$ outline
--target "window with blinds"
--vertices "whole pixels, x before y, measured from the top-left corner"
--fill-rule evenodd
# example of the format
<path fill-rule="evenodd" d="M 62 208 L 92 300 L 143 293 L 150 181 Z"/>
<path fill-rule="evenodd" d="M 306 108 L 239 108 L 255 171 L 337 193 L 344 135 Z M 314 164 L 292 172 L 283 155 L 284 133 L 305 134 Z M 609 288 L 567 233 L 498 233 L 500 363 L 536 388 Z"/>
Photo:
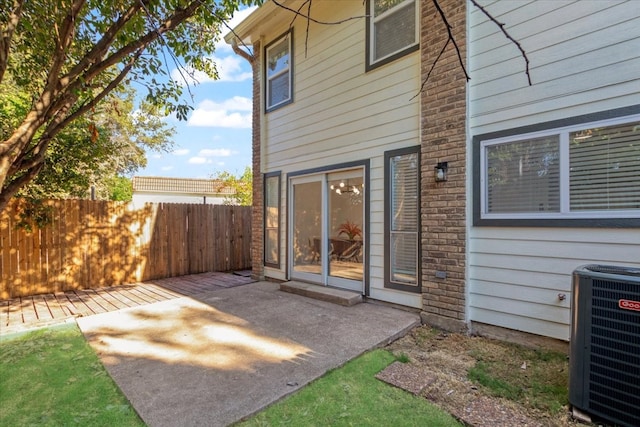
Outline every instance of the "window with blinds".
<path fill-rule="evenodd" d="M 418 45 L 418 17 L 417 8 L 419 3 L 415 0 L 369 0 L 368 7 L 369 14 L 368 25 L 368 38 L 369 64 L 384 63 L 384 60 L 390 60 L 414 50 Z"/>
<path fill-rule="evenodd" d="M 557 135 L 545 137 L 494 145 L 487 147 L 487 173 L 488 177 L 487 196 L 487 213 L 537 212 L 560 212 L 559 166 L 558 162 L 559 152 L 559 141 Z"/>
<path fill-rule="evenodd" d="M 265 52 L 266 61 L 265 66 L 266 86 L 266 109 L 271 110 L 275 108 L 286 104 L 292 101 L 292 88 L 291 57 L 292 33 L 289 32 L 266 47 Z"/>
<path fill-rule="evenodd" d="M 280 262 L 279 237 L 280 211 L 279 207 L 280 195 L 280 172 L 275 173 L 265 174 L 264 183 L 264 216 L 263 220 L 264 228 L 264 259 L 265 265 L 280 268 Z"/>
<path fill-rule="evenodd" d="M 570 160 L 569 175 L 570 211 L 631 210 L 640 208 L 640 121 L 611 126 L 591 128 L 569 133 L 569 154 Z"/>
<path fill-rule="evenodd" d="M 419 146 L 385 153 L 385 183 L 386 187 L 385 222 L 385 286 L 399 289 L 419 292 L 420 288 L 419 268 L 420 240 L 420 179 Z"/>
<path fill-rule="evenodd" d="M 529 136 L 516 136 L 481 142 L 481 166 L 482 218 L 640 218 L 640 115 L 626 118 L 616 119 L 536 133 Z"/>

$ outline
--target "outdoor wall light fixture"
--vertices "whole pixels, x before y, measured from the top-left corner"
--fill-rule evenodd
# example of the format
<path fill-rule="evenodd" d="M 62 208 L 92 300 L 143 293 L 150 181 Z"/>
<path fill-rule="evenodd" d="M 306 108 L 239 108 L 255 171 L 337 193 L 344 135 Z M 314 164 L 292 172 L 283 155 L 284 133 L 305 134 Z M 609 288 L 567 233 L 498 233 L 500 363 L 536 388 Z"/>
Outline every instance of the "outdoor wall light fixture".
<path fill-rule="evenodd" d="M 435 167 L 435 172 L 434 176 L 436 182 L 442 182 L 447 181 L 448 162 L 439 162 Z"/>

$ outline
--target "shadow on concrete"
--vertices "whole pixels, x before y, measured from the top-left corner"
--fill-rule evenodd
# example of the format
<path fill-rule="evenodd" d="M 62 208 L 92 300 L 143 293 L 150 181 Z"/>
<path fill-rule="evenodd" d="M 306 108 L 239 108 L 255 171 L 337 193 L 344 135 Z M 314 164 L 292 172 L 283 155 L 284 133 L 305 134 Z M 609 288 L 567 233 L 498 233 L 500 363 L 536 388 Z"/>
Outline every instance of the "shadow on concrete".
<path fill-rule="evenodd" d="M 345 307 L 278 291 L 276 283 L 259 282 L 239 287 L 208 292 L 189 298 L 185 297 L 78 319 L 78 324 L 114 379 L 146 423 L 151 426 L 225 426 L 255 413 L 336 367 L 370 349 L 387 343 L 397 338 L 419 323 L 419 315 L 384 306 L 367 304 Z"/>

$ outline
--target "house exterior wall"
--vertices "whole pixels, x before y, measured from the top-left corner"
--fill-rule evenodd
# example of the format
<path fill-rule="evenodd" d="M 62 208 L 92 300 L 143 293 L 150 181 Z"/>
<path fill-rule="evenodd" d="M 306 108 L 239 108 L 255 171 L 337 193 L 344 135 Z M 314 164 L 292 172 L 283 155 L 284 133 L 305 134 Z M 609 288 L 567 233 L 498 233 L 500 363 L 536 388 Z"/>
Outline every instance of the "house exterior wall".
<path fill-rule="evenodd" d="M 253 76 L 252 99 L 253 104 L 252 113 L 252 168 L 253 172 L 252 193 L 252 238 L 251 251 L 252 277 L 257 280 L 265 280 L 264 261 L 264 227 L 263 218 L 264 204 L 263 171 L 261 163 L 262 150 L 261 145 L 261 119 L 262 115 L 261 76 L 261 44 L 259 40 L 253 43 L 253 58 L 251 61 Z"/>
<path fill-rule="evenodd" d="M 264 267 L 265 277 L 286 280 L 287 214 L 287 174 L 351 162 L 369 161 L 370 168 L 369 267 L 369 290 L 372 298 L 415 307 L 421 307 L 421 295 L 384 288 L 384 151 L 420 145 L 419 97 L 415 97 L 419 90 L 420 74 L 419 53 L 415 52 L 371 71 L 365 73 L 366 19 L 351 20 L 339 25 L 322 25 L 310 23 L 308 38 L 306 32 L 307 22 L 299 17 L 293 25 L 293 103 L 264 114 L 261 122 L 260 173 L 281 171 L 281 268 Z M 340 8 L 336 8 L 334 2 L 318 2 L 313 5 L 313 19 L 335 22 L 342 19 L 366 14 L 362 0 L 340 1 Z M 285 18 L 272 23 L 262 35 L 261 42 L 264 46 L 286 32 L 292 19 L 289 13 L 279 11 Z"/>
<path fill-rule="evenodd" d="M 569 339 L 571 272 L 587 262 L 640 266 L 640 228 L 497 226 L 474 225 L 474 140 L 479 136 L 624 108 L 640 112 L 640 12 L 633 2 L 597 2 L 484 0 L 480 2 L 522 46 L 530 62 L 533 86 L 528 86 L 522 54 L 483 13 L 466 0 L 438 0 L 451 26 L 471 80 L 467 83 L 453 45 L 447 47 L 421 92 L 420 88 L 447 39 L 447 30 L 432 2 L 421 2 L 421 50 L 365 73 L 365 19 L 334 25 L 309 24 L 302 17 L 294 20 L 282 10 L 271 7 L 262 20 L 254 20 L 251 37 L 256 57 L 262 53 L 262 47 L 284 34 L 293 20 L 293 102 L 265 114 L 260 59 L 254 63 L 254 172 L 254 246 L 254 277 L 287 280 L 287 175 L 343 163 L 369 161 L 369 244 L 370 295 L 374 298 L 421 308 L 423 321 L 451 330 L 471 329 L 485 331 L 503 328 L 563 340 Z M 422 295 L 404 293 L 384 288 L 384 151 L 419 145 L 421 149 Z M 263 266 L 263 224 L 262 173 L 281 172 L 280 268 Z M 313 18 L 331 22 L 365 14 L 362 0 L 342 1 L 338 10 L 329 1 L 313 4 Z M 434 182 L 434 165 L 448 161 L 448 181 Z"/>
<path fill-rule="evenodd" d="M 469 60 L 470 75 L 467 156 L 471 158 L 474 136 L 627 107 L 637 106 L 640 102 L 640 9 L 636 2 L 596 2 L 542 1 L 528 2 L 502 0 L 481 2 L 523 47 L 530 61 L 533 86 L 528 86 L 524 70 L 524 60 L 515 46 L 476 8 L 469 10 Z M 625 265 L 640 267 L 640 228 L 552 227 L 490 227 L 469 225 L 468 318 L 471 322 L 498 326 L 564 340 L 569 340 L 571 272 L 581 265 L 591 263 Z M 469 219 L 472 207 L 468 205 Z M 558 295 L 567 295 L 563 301 Z M 468 173 L 470 184 L 473 175 Z M 467 163 L 471 170 L 471 159 Z"/>
<path fill-rule="evenodd" d="M 454 47 L 450 44 L 430 74 L 420 98 L 421 102 L 422 214 L 422 231 L 423 311 L 421 315 L 423 321 L 450 330 L 466 329 L 466 198 L 466 79 Z M 448 37 L 447 30 L 432 2 L 423 2 L 421 33 L 421 58 L 422 80 L 426 78 Z M 466 59 L 466 0 L 440 0 L 439 4 L 453 29 L 453 34 L 459 47 L 461 58 Z M 448 162 L 448 180 L 444 182 L 434 182 L 434 168 L 438 162 Z"/>

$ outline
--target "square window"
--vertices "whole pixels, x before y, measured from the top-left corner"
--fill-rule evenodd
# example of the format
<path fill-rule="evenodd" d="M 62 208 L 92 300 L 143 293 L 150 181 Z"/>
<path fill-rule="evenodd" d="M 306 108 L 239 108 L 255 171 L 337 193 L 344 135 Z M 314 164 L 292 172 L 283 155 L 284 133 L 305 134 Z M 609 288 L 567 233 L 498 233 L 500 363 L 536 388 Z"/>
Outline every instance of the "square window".
<path fill-rule="evenodd" d="M 418 2 L 414 0 L 369 0 L 368 4 L 367 35 L 368 66 L 372 67 L 392 61 L 418 49 Z"/>
<path fill-rule="evenodd" d="M 541 212 L 560 212 L 559 195 L 559 143 L 557 135 L 550 136 L 487 146 L 486 151 L 487 181 L 486 213 Z"/>
<path fill-rule="evenodd" d="M 640 121 L 612 126 L 591 128 L 569 133 L 569 177 L 570 211 L 602 211 L 640 209 Z"/>
<path fill-rule="evenodd" d="M 278 39 L 266 47 L 265 51 L 266 63 L 265 61 L 266 91 L 266 110 L 269 111 L 292 102 L 292 66 L 291 62 L 292 54 L 292 32 L 289 32 Z"/>

